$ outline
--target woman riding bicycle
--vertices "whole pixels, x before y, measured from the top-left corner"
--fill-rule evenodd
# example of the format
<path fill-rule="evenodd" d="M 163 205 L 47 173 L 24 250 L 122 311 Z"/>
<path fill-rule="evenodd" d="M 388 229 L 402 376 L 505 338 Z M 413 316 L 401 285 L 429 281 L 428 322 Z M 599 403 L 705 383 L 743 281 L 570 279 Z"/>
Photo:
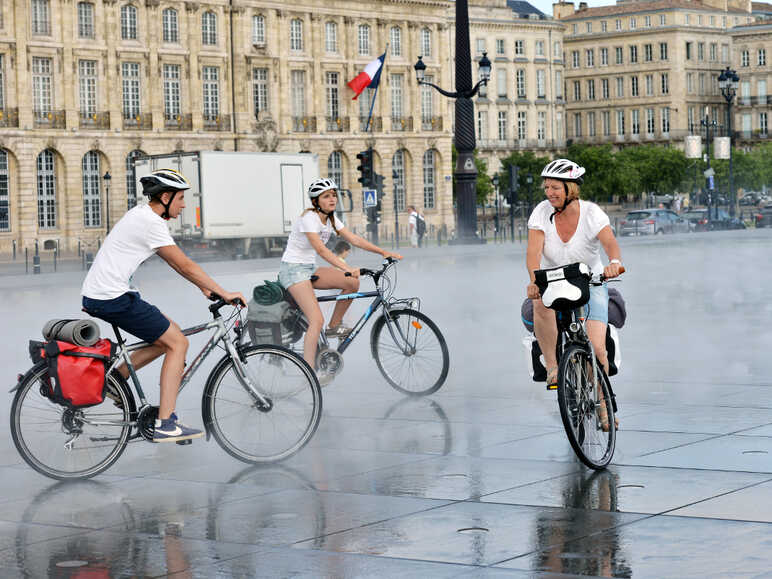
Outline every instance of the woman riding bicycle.
<path fill-rule="evenodd" d="M 546 363 L 548 388 L 557 386 L 558 363 L 556 358 L 557 328 L 554 311 L 543 305 L 535 279 L 534 270 L 557 267 L 579 262 L 587 264 L 595 275 L 602 274 L 609 278 L 617 277 L 622 267 L 620 249 L 610 225 L 609 216 L 596 204 L 578 199 L 585 169 L 567 159 L 557 159 L 545 166 L 541 174 L 546 199 L 535 207 L 528 220 L 528 242 L 526 260 L 530 281 L 527 287 L 527 296 L 532 299 L 534 308 L 534 331 Z M 598 359 L 605 371 L 609 370 L 605 344 L 608 315 L 608 288 L 604 285 L 590 287 L 590 299 L 587 305 L 587 331 Z M 603 266 L 600 255 L 601 245 L 609 259 L 608 265 Z"/>
<path fill-rule="evenodd" d="M 333 180 L 323 178 L 312 181 L 307 192 L 313 206 L 305 210 L 294 222 L 280 266 L 279 281 L 289 292 L 308 320 L 308 327 L 304 341 L 304 359 L 314 368 L 318 340 L 324 323 L 324 319 L 313 289 L 340 289 L 347 293 L 356 292 L 359 288 L 359 269 L 348 266 L 344 261 L 325 246 L 333 232 L 354 246 L 387 257 L 401 259 L 401 255 L 383 250 L 345 228 L 343 223 L 334 215 L 337 202 L 337 186 Z M 343 317 L 352 300 L 337 301 L 326 332 L 327 337 L 344 338 L 351 331 L 342 324 Z M 315 268 L 317 254 L 334 267 Z M 312 274 L 318 278 L 311 282 Z"/>

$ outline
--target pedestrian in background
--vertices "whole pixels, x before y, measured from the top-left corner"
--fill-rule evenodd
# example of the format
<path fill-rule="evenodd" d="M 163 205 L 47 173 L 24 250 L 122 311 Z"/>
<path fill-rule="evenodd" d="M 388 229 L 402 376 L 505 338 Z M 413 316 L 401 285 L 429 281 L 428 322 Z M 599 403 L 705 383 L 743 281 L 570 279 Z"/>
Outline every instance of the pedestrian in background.
<path fill-rule="evenodd" d="M 417 227 L 418 213 L 413 205 L 408 206 L 409 217 L 408 221 L 409 227 L 409 231 L 411 247 L 418 247 L 419 239 Z"/>

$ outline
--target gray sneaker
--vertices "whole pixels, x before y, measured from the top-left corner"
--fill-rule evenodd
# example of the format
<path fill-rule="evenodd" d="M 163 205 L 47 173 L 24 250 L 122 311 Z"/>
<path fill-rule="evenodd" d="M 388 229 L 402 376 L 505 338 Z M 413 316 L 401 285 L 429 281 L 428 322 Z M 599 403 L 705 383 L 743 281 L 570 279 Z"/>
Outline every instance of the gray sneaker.
<path fill-rule="evenodd" d="M 352 328 L 347 327 L 342 324 L 339 324 L 333 328 L 329 327 L 325 330 L 325 336 L 329 338 L 335 338 L 344 339 L 352 332 Z"/>

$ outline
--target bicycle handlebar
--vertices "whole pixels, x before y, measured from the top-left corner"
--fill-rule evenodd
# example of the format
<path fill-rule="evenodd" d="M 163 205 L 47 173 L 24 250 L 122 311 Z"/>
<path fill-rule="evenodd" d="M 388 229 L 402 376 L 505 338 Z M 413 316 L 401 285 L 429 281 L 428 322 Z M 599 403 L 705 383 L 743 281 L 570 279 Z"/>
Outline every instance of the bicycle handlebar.
<path fill-rule="evenodd" d="M 606 278 L 605 274 L 600 274 L 597 278 L 597 285 L 599 285 L 608 281 L 613 278 Z M 620 276 L 621 274 L 625 273 L 626 269 L 625 270 L 624 266 L 620 266 L 620 270 L 619 272 Z M 591 283 L 594 282 L 594 278 L 591 282 Z"/>
<path fill-rule="evenodd" d="M 208 299 L 214 303 L 210 305 L 208 309 L 213 315 L 217 316 L 220 309 L 226 305 L 241 306 L 246 306 L 239 297 L 234 300 L 230 304 L 226 300 L 214 292 L 210 292 Z"/>
<path fill-rule="evenodd" d="M 364 275 L 378 279 L 377 278 L 384 273 L 388 266 L 398 261 L 397 259 L 392 257 L 384 258 L 381 268 L 377 271 L 366 268 L 360 268 L 360 275 Z M 346 278 L 351 276 L 351 272 L 346 272 L 345 274 Z"/>

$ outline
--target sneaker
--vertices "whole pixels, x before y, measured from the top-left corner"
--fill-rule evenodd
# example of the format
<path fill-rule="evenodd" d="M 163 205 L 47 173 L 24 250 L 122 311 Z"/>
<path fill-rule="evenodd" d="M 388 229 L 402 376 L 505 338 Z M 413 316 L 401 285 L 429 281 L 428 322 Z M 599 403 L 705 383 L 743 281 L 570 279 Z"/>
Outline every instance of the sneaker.
<path fill-rule="evenodd" d="M 325 336 L 329 338 L 336 338 L 345 339 L 349 335 L 352 330 L 352 328 L 347 327 L 342 324 L 339 324 L 333 328 L 329 326 L 325 332 Z"/>
<path fill-rule="evenodd" d="M 328 385 L 334 380 L 335 376 L 334 374 L 322 371 L 317 371 L 317 377 L 320 387 L 323 387 Z"/>
<path fill-rule="evenodd" d="M 175 413 L 172 413 L 170 418 L 162 420 L 156 420 L 153 437 L 153 442 L 175 442 L 189 440 L 202 437 L 204 433 L 200 430 L 190 428 L 178 422 L 178 418 Z"/>

